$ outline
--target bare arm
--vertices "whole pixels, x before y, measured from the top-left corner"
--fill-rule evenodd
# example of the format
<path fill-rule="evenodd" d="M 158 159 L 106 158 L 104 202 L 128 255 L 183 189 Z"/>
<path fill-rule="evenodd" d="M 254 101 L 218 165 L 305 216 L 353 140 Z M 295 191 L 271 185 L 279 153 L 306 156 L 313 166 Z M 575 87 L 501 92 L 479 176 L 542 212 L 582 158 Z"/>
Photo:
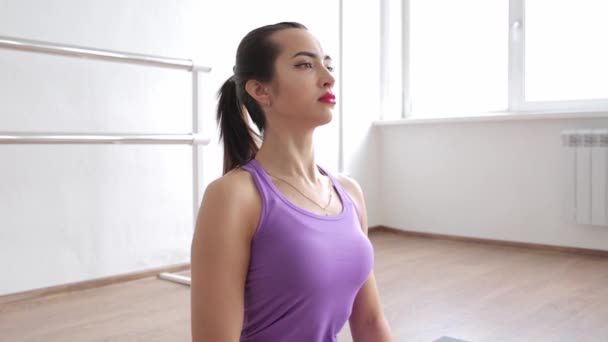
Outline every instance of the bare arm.
<path fill-rule="evenodd" d="M 357 294 L 349 321 L 352 336 L 354 342 L 389 342 L 393 341 L 389 325 L 384 316 L 373 270 L 366 281 Z M 368 235 L 367 213 L 363 193 L 359 185 L 354 179 L 343 176 L 339 178 L 340 182 L 356 203 L 359 210 L 361 226 L 364 234 Z"/>
<path fill-rule="evenodd" d="M 193 342 L 233 342 L 239 340 L 243 322 L 244 304 L 244 288 L 249 261 L 250 241 L 259 217 L 259 205 L 256 193 L 251 191 L 251 184 L 247 184 L 244 176 L 227 176 L 208 185 L 198 215 L 191 251 L 191 271 L 192 275 L 191 294 L 191 329 Z"/>

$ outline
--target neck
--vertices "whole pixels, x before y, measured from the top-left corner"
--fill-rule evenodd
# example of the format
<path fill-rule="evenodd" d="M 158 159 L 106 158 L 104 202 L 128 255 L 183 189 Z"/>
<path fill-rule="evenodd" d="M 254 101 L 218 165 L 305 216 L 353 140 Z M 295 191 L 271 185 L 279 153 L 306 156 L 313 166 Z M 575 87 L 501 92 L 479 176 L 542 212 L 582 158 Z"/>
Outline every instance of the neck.
<path fill-rule="evenodd" d="M 316 165 L 314 156 L 313 131 L 311 130 L 305 132 L 297 133 L 292 131 L 288 132 L 274 131 L 270 129 L 265 131 L 264 140 L 256 156 L 256 160 L 261 163 L 269 174 L 278 177 L 292 179 L 297 178 L 312 185 L 319 184 L 321 175 Z"/>

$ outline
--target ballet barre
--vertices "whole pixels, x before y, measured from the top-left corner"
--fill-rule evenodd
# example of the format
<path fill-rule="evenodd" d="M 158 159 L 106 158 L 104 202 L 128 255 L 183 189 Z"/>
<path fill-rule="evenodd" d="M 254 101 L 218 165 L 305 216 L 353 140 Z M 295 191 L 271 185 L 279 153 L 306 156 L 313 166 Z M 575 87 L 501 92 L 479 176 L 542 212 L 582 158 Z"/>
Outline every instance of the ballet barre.
<path fill-rule="evenodd" d="M 192 145 L 193 209 L 193 217 L 196 221 L 199 197 L 199 166 L 198 145 L 209 145 L 210 139 L 199 134 L 198 122 L 199 118 L 198 87 L 198 72 L 211 72 L 210 67 L 195 64 L 191 59 L 182 59 L 112 50 L 106 50 L 80 46 L 54 43 L 50 42 L 3 36 L 0 36 L 0 49 L 4 49 L 63 56 L 156 67 L 183 70 L 192 73 L 192 132 L 184 134 L 140 134 L 84 133 L 46 133 L 0 132 L 0 144 L 187 144 Z M 190 278 L 168 273 L 160 273 L 159 278 L 183 284 L 190 285 Z"/>
<path fill-rule="evenodd" d="M 0 144 L 186 144 L 209 145 L 210 139 L 197 134 L 134 134 L 130 135 L 120 134 L 85 134 L 79 133 L 75 134 L 67 133 L 51 133 L 41 134 L 0 132 Z"/>
<path fill-rule="evenodd" d="M 189 71 L 194 71 L 211 72 L 210 67 L 196 65 L 192 60 L 141 54 L 109 50 L 105 50 L 79 46 L 52 43 L 48 42 L 18 38 L 0 36 L 0 48 L 66 56 L 76 57 L 134 64 L 146 65 L 166 68 L 179 69 Z"/>

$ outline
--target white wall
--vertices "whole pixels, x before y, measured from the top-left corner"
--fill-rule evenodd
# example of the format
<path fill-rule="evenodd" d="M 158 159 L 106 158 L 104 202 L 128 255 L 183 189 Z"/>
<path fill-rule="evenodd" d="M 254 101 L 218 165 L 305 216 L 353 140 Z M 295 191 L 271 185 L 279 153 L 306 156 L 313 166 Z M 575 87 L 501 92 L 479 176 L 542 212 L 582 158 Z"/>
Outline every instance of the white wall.
<path fill-rule="evenodd" d="M 191 153 L 189 146 L 124 145 L 0 145 L 0 295 L 188 262 L 193 222 L 192 209 Z M 328 53 L 339 58 L 338 1 L 313 1 L 301 6 L 279 0 L 216 2 L 152 0 L 130 1 L 57 0 L 53 1 L 3 0 L 0 4 L 0 35 L 180 58 L 192 58 L 199 64 L 214 67 L 213 73 L 200 75 L 201 130 L 213 138 L 212 145 L 201 150 L 203 161 L 201 187 L 221 174 L 221 150 L 218 145 L 214 119 L 215 93 L 223 81 L 230 76 L 238 43 L 245 33 L 259 25 L 289 20 L 301 21 L 316 33 Z M 0 49 L 0 132 L 187 133 L 191 131 L 190 75 L 185 72 L 21 52 Z M 337 170 L 338 125 L 336 121 L 318 131 L 318 163 Z"/>
<path fill-rule="evenodd" d="M 608 250 L 608 227 L 576 225 L 562 219 L 563 210 L 564 172 L 560 132 L 566 129 L 608 127 L 608 118 L 589 119 L 553 119 L 422 124 L 375 127 L 380 138 L 381 150 L 379 175 L 382 206 L 380 214 L 382 224 L 404 230 L 553 245 Z"/>
<path fill-rule="evenodd" d="M 380 212 L 382 207 L 378 183 L 379 161 L 378 136 L 372 128 L 372 122 L 379 117 L 380 99 L 380 10 L 379 3 L 367 1 L 343 1 L 343 60 L 342 64 L 343 76 L 343 134 L 344 172 L 356 179 L 362 187 L 366 202 L 368 214 L 368 225 L 372 227 L 382 223 Z"/>

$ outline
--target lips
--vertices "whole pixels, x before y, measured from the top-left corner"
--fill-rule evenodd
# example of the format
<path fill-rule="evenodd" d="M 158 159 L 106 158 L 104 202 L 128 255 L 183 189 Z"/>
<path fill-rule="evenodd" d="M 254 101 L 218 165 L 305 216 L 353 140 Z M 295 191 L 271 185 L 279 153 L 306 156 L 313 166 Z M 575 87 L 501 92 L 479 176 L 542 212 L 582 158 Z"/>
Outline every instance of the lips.
<path fill-rule="evenodd" d="M 336 100 L 335 99 L 335 95 L 329 92 L 325 94 L 318 99 L 321 102 L 326 103 L 335 104 Z"/>

